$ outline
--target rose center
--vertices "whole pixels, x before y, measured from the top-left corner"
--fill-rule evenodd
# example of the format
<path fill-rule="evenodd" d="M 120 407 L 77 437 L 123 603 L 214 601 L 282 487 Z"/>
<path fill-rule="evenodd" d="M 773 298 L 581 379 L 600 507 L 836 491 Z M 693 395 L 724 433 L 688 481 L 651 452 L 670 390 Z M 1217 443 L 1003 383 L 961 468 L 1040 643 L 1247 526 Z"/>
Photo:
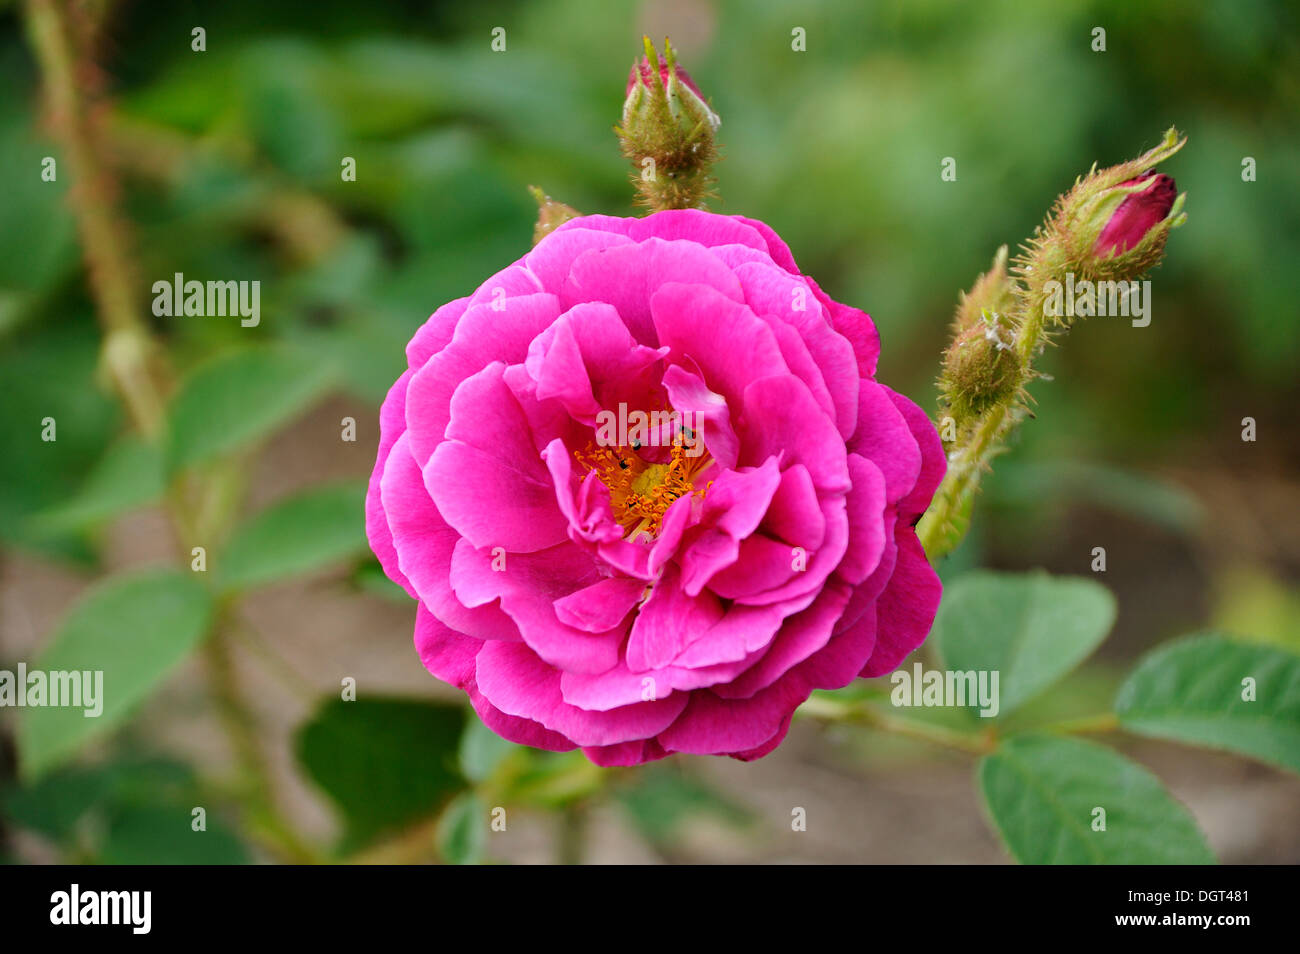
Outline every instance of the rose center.
<path fill-rule="evenodd" d="M 641 532 L 652 538 L 659 534 L 664 515 L 671 505 L 682 497 L 693 493 L 703 498 L 708 486 L 696 487 L 696 479 L 707 467 L 710 459 L 707 455 L 687 456 L 687 448 L 679 444 L 672 445 L 669 461 L 659 463 L 650 462 L 641 457 L 636 448 L 626 446 L 610 447 L 590 443 L 583 451 L 574 452 L 574 457 L 582 467 L 595 470 L 598 477 L 609 491 L 615 520 L 626 529 L 626 539 L 635 539 Z"/>

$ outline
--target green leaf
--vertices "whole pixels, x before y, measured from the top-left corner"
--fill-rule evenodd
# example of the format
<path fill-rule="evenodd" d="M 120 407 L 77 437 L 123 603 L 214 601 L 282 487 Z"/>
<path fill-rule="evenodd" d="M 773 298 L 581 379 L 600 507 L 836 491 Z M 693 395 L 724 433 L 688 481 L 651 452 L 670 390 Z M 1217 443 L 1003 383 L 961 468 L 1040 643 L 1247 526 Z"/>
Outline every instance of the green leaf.
<path fill-rule="evenodd" d="M 310 776 L 336 804 L 345 818 L 344 852 L 356 849 L 378 835 L 436 813 L 448 798 L 466 786 L 457 764 L 458 745 L 466 716 L 462 705 L 389 698 L 352 701 L 332 700 L 301 730 L 297 742 L 298 758 Z"/>
<path fill-rule="evenodd" d="M 366 554 L 362 558 L 349 575 L 349 583 L 357 590 L 403 606 L 410 606 L 411 598 L 403 588 L 389 579 L 382 567 L 372 555 Z"/>
<path fill-rule="evenodd" d="M 1211 864 L 1216 861 L 1194 819 L 1147 770 L 1107 748 L 1075 739 L 1040 736 L 1021 736 L 1006 740 L 997 750 L 981 760 L 976 774 L 987 810 L 1011 855 L 1024 864 Z M 1093 830 L 1098 808 L 1104 810 L 1105 831 Z"/>
<path fill-rule="evenodd" d="M 477 718 L 470 718 L 467 722 L 459 747 L 459 765 L 466 778 L 476 783 L 481 782 L 488 778 L 502 762 L 512 754 L 519 751 L 519 747 L 496 734 Z"/>
<path fill-rule="evenodd" d="M 617 797 L 630 819 L 643 836 L 656 845 L 669 845 L 686 821 L 706 814 L 737 829 L 752 823 L 752 816 L 743 808 L 701 781 L 678 769 L 667 767 L 657 767 L 645 770 L 635 778 L 633 785 L 618 790 Z"/>
<path fill-rule="evenodd" d="M 1140 734 L 1235 751 L 1300 773 L 1300 657 L 1271 647 L 1236 642 L 1214 634 L 1202 634 L 1162 646 L 1145 657 L 1117 694 L 1115 708 L 1124 727 Z M 1254 700 L 1244 699 L 1247 678 L 1253 680 Z"/>
<path fill-rule="evenodd" d="M 1106 587 L 1085 578 L 1052 577 L 1041 571 L 1029 574 L 1001 574 L 981 571 L 964 575 L 948 587 L 935 620 L 932 638 L 944 666 L 949 670 L 999 672 L 999 714 L 1003 717 L 1056 682 L 1086 658 L 1107 635 L 1116 617 L 1116 602 Z"/>
<path fill-rule="evenodd" d="M 437 841 L 439 856 L 448 863 L 461 865 L 481 863 L 485 848 L 488 821 L 487 810 L 474 792 L 464 792 L 450 803 L 440 819 L 437 829 Z"/>
<path fill-rule="evenodd" d="M 326 390 L 334 376 L 329 366 L 281 347 L 267 347 L 232 351 L 201 364 L 185 380 L 170 406 L 166 458 L 169 473 L 206 459 L 251 444 L 298 415 Z"/>
<path fill-rule="evenodd" d="M 13 823 L 58 841 L 67 838 L 81 818 L 112 791 L 114 781 L 113 772 L 99 768 L 87 769 L 74 767 L 50 773 L 31 785 L 7 789 L 0 797 L 0 807 Z"/>
<path fill-rule="evenodd" d="M 248 587 L 308 572 L 367 551 L 367 541 L 364 526 L 364 503 L 366 486 L 362 481 L 318 487 L 273 505 L 236 531 L 221 556 L 219 579 L 225 588 Z"/>
<path fill-rule="evenodd" d="M 18 737 L 23 775 L 33 779 L 73 755 L 82 744 L 124 719 L 134 706 L 143 700 L 201 640 L 211 622 L 212 602 L 206 590 L 190 576 L 175 570 L 156 570 L 113 578 L 91 590 L 67 615 L 47 649 L 27 670 L 32 671 L 102 672 L 101 715 L 87 718 L 84 707 L 24 707 Z"/>
<path fill-rule="evenodd" d="M 165 487 L 161 455 L 159 449 L 129 434 L 110 447 L 92 470 L 79 490 L 69 499 L 36 515 L 33 522 L 36 531 L 54 533 L 78 529 L 152 502 L 163 495 Z"/>
<path fill-rule="evenodd" d="M 235 865 L 249 863 L 248 854 L 234 833 L 208 811 L 205 820 L 206 831 L 194 831 L 192 809 L 181 806 L 159 804 L 122 807 L 116 812 L 110 822 L 106 839 L 99 858 L 102 863 L 132 865 Z"/>

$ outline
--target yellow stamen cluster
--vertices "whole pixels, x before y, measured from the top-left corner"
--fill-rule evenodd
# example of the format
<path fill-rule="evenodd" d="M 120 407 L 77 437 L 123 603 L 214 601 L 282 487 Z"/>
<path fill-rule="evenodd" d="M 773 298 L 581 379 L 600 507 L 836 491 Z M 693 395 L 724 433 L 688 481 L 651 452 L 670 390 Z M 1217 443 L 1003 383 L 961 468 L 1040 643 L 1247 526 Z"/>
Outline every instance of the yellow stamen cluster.
<path fill-rule="evenodd" d="M 573 453 L 580 466 L 596 472 L 598 477 L 609 490 L 615 519 L 628 530 L 627 539 L 634 539 L 643 532 L 652 537 L 659 533 L 664 515 L 670 506 L 683 496 L 694 493 L 702 498 L 708 487 L 695 488 L 695 478 L 707 466 L 708 456 L 688 457 L 684 445 L 672 445 L 670 459 L 665 463 L 652 463 L 644 460 L 633 448 L 598 446 L 592 442 L 584 450 Z"/>

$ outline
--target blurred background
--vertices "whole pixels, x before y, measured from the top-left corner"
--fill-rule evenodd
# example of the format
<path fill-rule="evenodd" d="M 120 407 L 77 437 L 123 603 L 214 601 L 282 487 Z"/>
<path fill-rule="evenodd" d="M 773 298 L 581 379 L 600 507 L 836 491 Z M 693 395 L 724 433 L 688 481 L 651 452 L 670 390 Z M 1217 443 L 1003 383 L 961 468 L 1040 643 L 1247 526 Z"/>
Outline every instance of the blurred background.
<path fill-rule="evenodd" d="M 941 570 L 946 577 L 976 566 L 1090 575 L 1093 548 L 1104 545 L 1120 615 L 1113 636 L 1082 672 L 1038 707 L 1068 717 L 1104 706 L 1132 658 L 1166 638 L 1207 628 L 1300 649 L 1300 428 L 1297 424 L 1300 278 L 1300 9 L 1283 1 L 1011 3 L 710 0 L 432 3 L 265 0 L 256 4 L 100 2 L 71 5 L 72 34 L 90 37 L 73 72 L 98 95 L 92 115 L 142 313 L 180 375 L 229 349 L 276 342 L 305 358 L 314 376 L 298 413 L 242 462 L 246 476 L 233 516 L 242 519 L 317 484 L 355 489 L 373 465 L 379 401 L 405 364 L 404 343 L 429 314 L 527 251 L 536 214 L 530 183 L 582 211 L 633 215 L 627 169 L 612 131 L 641 35 L 667 36 L 722 118 L 718 210 L 769 222 L 828 293 L 872 313 L 884 343 L 878 378 L 928 407 L 955 300 L 1005 242 L 1015 248 L 1077 174 L 1138 155 L 1175 124 L 1190 142 L 1165 168 L 1188 195 L 1188 217 L 1154 278 L 1150 327 L 1099 318 L 1078 325 L 1045 360 L 1051 377 L 1032 388 L 1038 411 L 986 481 L 970 538 Z M 0 1 L 0 363 L 0 669 L 37 657 L 73 600 L 107 574 L 175 559 L 168 519 L 147 493 L 87 498 L 129 425 L 99 366 L 100 334 L 72 206 L 80 199 L 43 105 L 25 4 Z M 466 777 L 514 784 L 510 827 L 473 851 L 494 860 L 996 862 L 1005 857 L 981 818 L 968 760 L 866 731 L 797 722 L 786 745 L 758 764 L 687 758 L 634 773 L 600 772 L 573 758 L 506 750 L 471 728 L 455 756 Z M 0 855 L 12 861 L 272 860 L 245 801 L 221 786 L 233 753 L 200 658 L 187 659 L 124 727 L 89 744 L 78 761 L 36 780 L 19 780 L 13 711 L 0 711 Z M 410 644 L 414 606 L 385 582 L 365 548 L 357 508 L 337 560 L 249 594 L 241 612 L 257 639 L 235 644 L 229 661 L 256 720 L 277 807 L 306 840 L 415 861 L 446 854 L 410 811 L 362 825 L 321 788 L 329 768 L 303 771 L 304 726 L 349 677 L 362 695 L 455 700 L 425 672 Z M 1300 862 L 1300 781 L 1240 759 L 1154 743 L 1126 745 L 1190 807 L 1223 862 Z M 149 315 L 150 286 L 175 274 L 262 282 L 261 323 Z M 205 848 L 179 847 L 158 832 L 197 803 L 213 806 Z M 802 834 L 788 831 L 791 805 L 819 820 Z M 58 443 L 37 443 L 44 417 L 58 419 Z M 60 159 L 57 181 L 41 181 L 43 157 Z M 338 440 L 343 417 L 357 421 L 356 442 Z M 940 180 L 943 158 L 956 159 L 957 181 Z M 342 158 L 355 158 L 356 181 L 341 179 Z M 1257 440 L 1242 441 L 1244 417 L 1256 420 Z M 1244 158 L 1254 158 L 1256 181 L 1242 181 Z"/>

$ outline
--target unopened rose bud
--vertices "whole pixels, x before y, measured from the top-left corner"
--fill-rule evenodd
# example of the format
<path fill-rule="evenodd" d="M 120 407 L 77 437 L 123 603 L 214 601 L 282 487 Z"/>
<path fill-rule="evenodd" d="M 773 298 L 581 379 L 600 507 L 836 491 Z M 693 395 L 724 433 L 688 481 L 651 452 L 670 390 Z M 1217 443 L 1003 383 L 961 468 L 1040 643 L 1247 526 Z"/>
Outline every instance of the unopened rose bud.
<path fill-rule="evenodd" d="M 1015 285 L 1008 273 L 1008 249 L 1005 245 L 1000 247 L 989 270 L 979 276 L 968 292 L 961 293 L 955 317 L 955 330 L 959 332 L 968 328 L 978 322 L 986 311 L 1006 315 L 1014 310 L 1016 298 Z"/>
<path fill-rule="evenodd" d="M 639 194 L 639 203 L 654 210 L 702 207 L 711 185 L 710 169 L 717 156 L 714 135 L 721 121 L 697 86 L 677 63 L 671 45 L 666 41 L 664 58 L 660 58 L 647 36 L 645 40 L 646 57 L 631 67 L 620 126 L 616 127 L 624 154 L 633 165 L 632 180 Z"/>
<path fill-rule="evenodd" d="M 684 126 L 688 135 L 702 116 L 715 132 L 722 121 L 708 104 L 702 92 L 683 67 L 675 65 L 670 69 L 668 60 L 655 56 L 658 66 L 658 82 L 665 90 L 670 111 Z M 649 57 L 643 57 L 630 71 L 625 92 L 625 101 L 623 115 L 625 126 L 637 111 L 646 109 L 656 90 L 655 69 Z"/>
<path fill-rule="evenodd" d="M 959 333 L 946 352 L 940 385 L 948 407 L 959 422 L 969 417 L 976 416 L 1011 397 L 1022 384 L 1022 365 L 1015 346 L 1014 330 L 1004 316 L 986 310 L 977 321 Z"/>
<path fill-rule="evenodd" d="M 1147 171 L 1137 178 L 1121 184 L 1120 188 L 1130 188 L 1142 185 L 1142 190 L 1129 193 L 1119 205 L 1096 240 L 1095 251 L 1098 256 L 1108 256 L 1125 252 L 1133 248 L 1159 223 L 1169 215 L 1178 195 L 1174 179 L 1164 174 Z"/>
<path fill-rule="evenodd" d="M 1132 161 L 1091 172 L 1063 197 L 1056 215 L 1036 241 L 1037 248 L 1050 254 L 1039 264 L 1052 266 L 1052 272 L 1074 272 L 1076 279 L 1132 279 L 1159 263 L 1170 230 L 1186 220 L 1182 210 L 1186 196 L 1178 194 L 1172 177 L 1156 173 L 1154 167 L 1176 153 L 1185 142 L 1171 128 L 1160 145 Z"/>

